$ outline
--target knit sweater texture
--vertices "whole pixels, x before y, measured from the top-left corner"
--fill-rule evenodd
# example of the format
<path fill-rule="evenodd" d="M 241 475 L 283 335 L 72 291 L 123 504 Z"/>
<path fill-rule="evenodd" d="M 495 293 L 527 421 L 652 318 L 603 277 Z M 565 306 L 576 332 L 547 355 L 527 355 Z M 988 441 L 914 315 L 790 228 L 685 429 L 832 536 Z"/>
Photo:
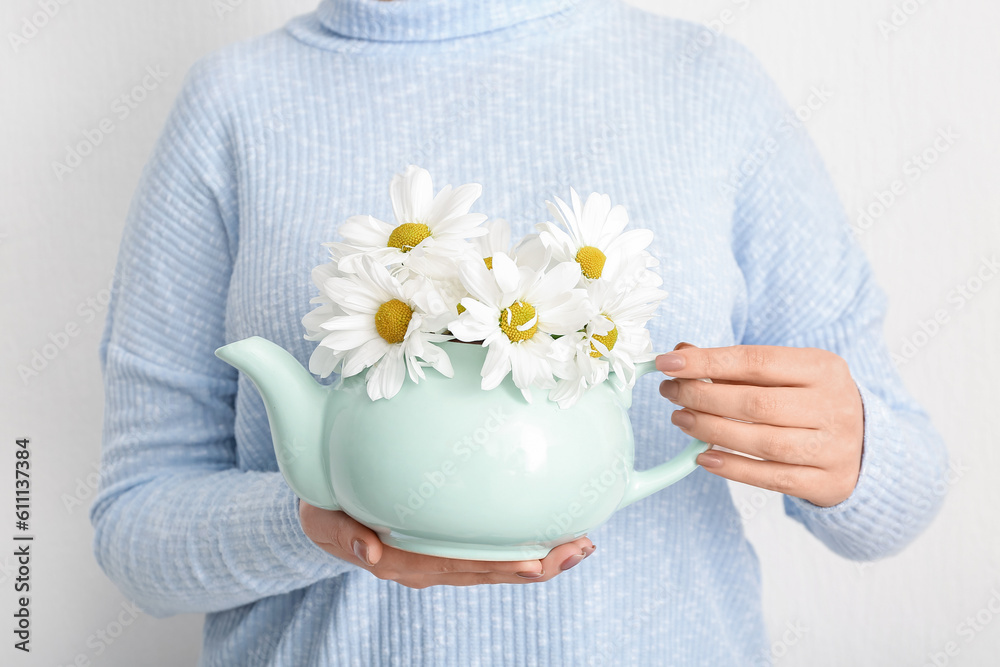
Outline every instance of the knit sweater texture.
<path fill-rule="evenodd" d="M 686 341 L 702 347 L 754 344 L 825 348 L 846 358 L 863 400 L 865 425 L 860 479 L 851 497 L 831 508 L 783 495 L 784 510 L 837 554 L 863 561 L 896 553 L 924 529 L 941 503 L 947 452 L 925 413 L 905 391 L 880 332 L 887 302 L 850 230 L 833 185 L 807 133 L 754 57 L 738 44 L 699 26 L 646 13 L 614 0 L 323 0 L 317 11 L 291 20 L 283 29 L 212 53 L 194 65 L 144 171 L 127 217 L 101 349 L 106 395 L 101 487 L 91 510 L 96 558 L 109 577 L 148 614 L 206 613 L 201 665 L 713 665 L 767 665 L 771 660 L 762 609 L 759 564 L 725 480 L 704 470 L 619 512 L 589 535 L 599 549 L 582 564 L 544 584 L 409 589 L 331 556 L 306 537 L 298 520 L 297 499 L 279 474 L 263 402 L 250 380 L 213 355 L 218 346 L 254 335 L 275 341 L 306 365 L 315 343 L 305 340 L 301 321 L 317 293 L 309 278 L 345 219 L 360 212 L 391 220 L 388 180 L 411 163 L 426 167 L 438 186 L 476 182 L 485 188 L 473 210 L 511 221 L 516 238 L 549 217 L 544 200 L 596 191 L 627 207 L 632 227 L 651 228 L 667 298 L 650 326 L 656 352 Z M 655 379 L 639 382 L 631 410 L 638 470 L 669 459 L 691 441 L 669 421 L 674 406 L 659 396 Z"/>

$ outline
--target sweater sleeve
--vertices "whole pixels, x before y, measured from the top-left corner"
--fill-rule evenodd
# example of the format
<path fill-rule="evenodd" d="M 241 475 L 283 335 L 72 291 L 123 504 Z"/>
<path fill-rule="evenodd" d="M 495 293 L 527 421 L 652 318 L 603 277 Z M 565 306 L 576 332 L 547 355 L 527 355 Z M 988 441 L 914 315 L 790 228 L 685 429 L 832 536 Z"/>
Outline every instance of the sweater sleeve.
<path fill-rule="evenodd" d="M 110 304 L 99 352 L 104 377 L 105 405 L 100 488 L 89 515 L 95 530 L 94 551 L 101 568 L 125 593 L 152 616 L 223 610 L 304 587 L 356 567 L 329 555 L 307 538 L 299 524 L 297 500 L 278 472 L 241 470 L 237 464 L 234 434 L 234 403 L 238 373 L 213 355 L 224 340 L 227 292 L 238 240 L 235 174 L 223 106 L 215 97 L 212 69 L 203 60 L 189 74 L 139 183 L 130 208 L 118 256 Z"/>
<path fill-rule="evenodd" d="M 734 171 L 733 251 L 744 275 L 749 304 L 741 343 L 823 348 L 838 354 L 847 361 L 863 402 L 864 424 L 863 450 L 859 480 L 851 497 L 827 509 L 792 496 L 784 496 L 784 510 L 839 555 L 856 560 L 870 560 L 897 553 L 926 527 L 941 506 L 946 487 L 947 455 L 944 444 L 923 409 L 905 391 L 882 334 L 887 298 L 874 281 L 871 267 L 853 235 L 832 182 L 809 135 L 770 80 L 754 61 L 755 75 L 748 78 L 747 147 Z M 824 92 L 814 88 L 812 101 L 814 107 Z"/>

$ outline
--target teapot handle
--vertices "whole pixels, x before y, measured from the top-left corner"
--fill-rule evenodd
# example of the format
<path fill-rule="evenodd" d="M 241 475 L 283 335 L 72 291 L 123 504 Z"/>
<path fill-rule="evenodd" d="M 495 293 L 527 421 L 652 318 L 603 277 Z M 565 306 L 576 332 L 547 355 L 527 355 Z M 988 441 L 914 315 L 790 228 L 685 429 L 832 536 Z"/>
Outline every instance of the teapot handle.
<path fill-rule="evenodd" d="M 682 479 L 699 467 L 695 460 L 697 456 L 708 449 L 710 445 L 699 440 L 694 439 L 684 450 L 668 461 L 645 471 L 634 471 L 630 477 L 623 499 L 618 509 L 625 507 L 673 484 Z M 656 371 L 655 361 L 649 361 L 636 364 L 636 378 Z"/>

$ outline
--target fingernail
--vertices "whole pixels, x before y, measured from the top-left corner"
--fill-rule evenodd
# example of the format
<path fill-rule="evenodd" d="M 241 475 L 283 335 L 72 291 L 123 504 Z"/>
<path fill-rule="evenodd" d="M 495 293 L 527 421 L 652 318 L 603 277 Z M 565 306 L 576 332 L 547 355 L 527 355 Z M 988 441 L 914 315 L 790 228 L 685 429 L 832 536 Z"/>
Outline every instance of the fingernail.
<path fill-rule="evenodd" d="M 584 549 L 584 557 L 589 557 L 595 550 L 596 552 L 596 545 L 592 545 L 589 547 Z"/>
<path fill-rule="evenodd" d="M 719 455 L 711 453 L 703 453 L 696 458 L 696 463 L 706 468 L 716 468 L 721 467 L 723 462 L 721 457 Z"/>
<path fill-rule="evenodd" d="M 545 572 L 518 572 L 517 575 L 518 576 L 525 579 L 537 579 L 543 576 Z"/>
<path fill-rule="evenodd" d="M 679 384 L 673 380 L 666 380 L 661 383 L 660 390 L 661 395 L 674 403 L 679 395 Z"/>
<path fill-rule="evenodd" d="M 681 349 L 687 348 L 690 347 L 694 347 L 694 345 L 687 342 L 681 342 L 676 345 L 674 349 L 675 351 Z"/>
<path fill-rule="evenodd" d="M 682 355 L 671 352 L 657 357 L 656 362 L 657 369 L 664 372 L 678 371 L 684 368 L 685 364 L 685 360 Z"/>
<path fill-rule="evenodd" d="M 566 571 L 572 568 L 581 562 L 585 558 L 584 554 L 580 553 L 581 554 L 575 554 L 571 556 L 564 561 L 560 567 L 561 571 Z"/>
<path fill-rule="evenodd" d="M 372 565 L 372 564 L 369 558 L 369 550 L 367 544 L 361 540 L 354 540 L 352 544 L 353 552 L 357 558 L 368 565 Z"/>
<path fill-rule="evenodd" d="M 694 415 L 687 411 L 683 410 L 678 410 L 673 412 L 672 416 L 672 420 L 674 424 L 683 429 L 689 429 L 694 425 L 695 421 Z"/>

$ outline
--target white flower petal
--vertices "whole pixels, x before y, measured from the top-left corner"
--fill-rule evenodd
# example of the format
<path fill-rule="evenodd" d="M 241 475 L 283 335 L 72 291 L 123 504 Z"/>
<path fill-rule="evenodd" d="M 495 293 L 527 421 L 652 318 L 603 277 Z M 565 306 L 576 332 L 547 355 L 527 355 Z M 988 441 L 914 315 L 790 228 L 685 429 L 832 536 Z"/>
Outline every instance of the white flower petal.
<path fill-rule="evenodd" d="M 338 262 L 338 267 L 342 272 L 354 274 L 358 272 L 360 264 L 363 258 L 368 258 L 381 265 L 387 266 L 404 262 L 407 258 L 407 254 L 394 247 L 383 247 L 381 248 L 366 250 L 362 250 L 352 254 L 345 254 Z"/>
<path fill-rule="evenodd" d="M 314 309 L 305 315 L 301 320 L 304 327 L 307 330 L 306 339 L 313 340 L 317 340 L 327 334 L 320 326 L 328 320 L 334 317 L 344 315 L 332 304 L 324 304 Z"/>
<path fill-rule="evenodd" d="M 437 223 L 432 230 L 433 237 L 438 240 L 444 240 L 458 238 L 462 239 L 487 235 L 488 231 L 482 224 L 488 218 L 485 214 L 467 214 L 461 216 L 453 217 Z"/>
<path fill-rule="evenodd" d="M 550 263 L 555 257 L 552 248 L 547 248 L 540 238 L 539 234 L 531 234 L 526 236 L 516 246 L 511 254 L 519 266 L 524 266 L 536 271 L 542 271 L 548 268 Z M 566 261 L 573 260 L 569 256 Z"/>
<path fill-rule="evenodd" d="M 350 377 L 373 365 L 389 351 L 391 345 L 378 336 L 345 354 L 343 363 L 342 376 Z"/>
<path fill-rule="evenodd" d="M 539 330 L 555 335 L 565 335 L 581 330 L 592 317 L 592 305 L 586 299 L 582 290 L 574 290 L 564 302 L 539 309 Z"/>
<path fill-rule="evenodd" d="M 550 391 L 548 396 L 549 400 L 557 402 L 561 409 L 567 409 L 571 407 L 582 397 L 588 387 L 587 383 L 583 377 L 578 377 L 573 379 L 562 380 L 558 383 L 556 388 Z"/>
<path fill-rule="evenodd" d="M 405 365 L 412 382 L 417 383 L 421 380 L 426 378 L 421 365 L 415 356 L 404 352 Z"/>
<path fill-rule="evenodd" d="M 424 350 L 422 357 L 430 366 L 446 377 L 450 378 L 454 376 L 454 370 L 450 358 L 445 350 L 435 345 L 427 345 Z"/>
<path fill-rule="evenodd" d="M 529 355 L 524 354 L 524 349 L 519 345 L 512 345 L 510 358 L 511 362 L 512 376 L 515 385 L 520 389 L 530 387 L 533 381 L 540 362 L 538 359 L 531 358 Z"/>
<path fill-rule="evenodd" d="M 512 344 L 499 341 L 493 344 L 489 345 L 486 359 L 481 372 L 482 378 L 481 387 L 485 390 L 490 390 L 498 386 L 510 371 L 511 367 L 510 357 Z"/>
<path fill-rule="evenodd" d="M 467 298 L 462 300 L 467 310 L 451 323 L 450 328 L 451 333 L 459 340 L 469 342 L 484 340 L 489 335 L 499 330 L 499 314 L 487 320 L 484 316 L 485 311 L 493 311 L 489 307 Z"/>
<path fill-rule="evenodd" d="M 520 273 L 517 264 L 509 257 L 503 253 L 499 253 L 493 257 L 492 263 L 493 267 L 492 271 L 496 284 L 502 292 L 506 294 L 515 290 L 518 286 L 520 279 Z"/>
<path fill-rule="evenodd" d="M 320 325 L 321 329 L 328 331 L 374 331 L 373 320 L 370 315 L 361 315 L 348 315 L 338 316 L 330 319 Z"/>
<path fill-rule="evenodd" d="M 331 262 L 319 265 L 314 268 L 311 273 L 311 279 L 314 285 L 318 288 L 322 288 L 322 286 L 327 279 L 339 277 L 342 275 L 335 263 Z"/>
<path fill-rule="evenodd" d="M 525 292 L 524 297 L 528 302 L 539 306 L 545 305 L 555 299 L 561 301 L 565 295 L 575 289 L 579 281 L 580 271 L 579 265 L 574 262 L 563 262 L 545 272 L 538 282 Z"/>
<path fill-rule="evenodd" d="M 629 220 L 627 212 L 624 206 L 617 205 L 610 209 L 596 238 L 596 245 L 600 248 L 607 248 L 612 240 L 623 231 L 627 225 Z"/>
<path fill-rule="evenodd" d="M 309 359 L 309 371 L 324 378 L 334 372 L 341 361 L 343 355 L 334 351 L 327 347 L 320 345 L 315 348 Z"/>
<path fill-rule="evenodd" d="M 345 352 L 365 344 L 374 337 L 379 335 L 373 331 L 353 329 L 352 330 L 332 331 L 322 340 L 320 344 L 335 350 Z"/>
<path fill-rule="evenodd" d="M 384 266 L 366 257 L 362 261 L 359 274 L 362 278 L 373 290 L 375 295 L 383 298 L 383 303 L 395 299 L 403 299 L 402 285 L 389 272 Z"/>
<path fill-rule="evenodd" d="M 339 234 L 350 244 L 365 248 L 384 247 L 394 227 L 369 215 L 357 215 L 349 218 L 338 230 Z"/>
<path fill-rule="evenodd" d="M 647 229 L 637 229 L 622 233 L 607 246 L 606 254 L 620 253 L 627 258 L 633 258 L 641 253 L 653 240 L 654 235 L 652 231 Z"/>
<path fill-rule="evenodd" d="M 601 235 L 602 227 L 611 209 L 610 198 L 607 194 L 592 193 L 584 204 L 582 216 L 579 222 L 581 233 L 580 240 L 584 246 L 591 246 L 598 247 L 598 240 Z"/>
<path fill-rule="evenodd" d="M 423 222 L 433 200 L 433 187 L 429 172 L 413 165 L 409 165 L 403 174 L 398 174 L 394 177 L 390 186 L 390 195 L 394 215 L 398 224 Z"/>
<path fill-rule="evenodd" d="M 501 295 L 494 276 L 482 261 L 476 259 L 475 261 L 463 262 L 458 266 L 462 283 L 471 296 L 484 303 L 493 304 L 497 303 Z"/>
<path fill-rule="evenodd" d="M 488 231 L 487 235 L 473 239 L 479 254 L 483 258 L 491 257 L 498 253 L 510 254 L 511 232 L 509 223 L 506 220 L 497 218 L 486 222 L 484 226 Z"/>
<path fill-rule="evenodd" d="M 391 398 L 397 394 L 401 387 L 405 378 L 406 370 L 402 355 L 402 346 L 395 346 L 377 363 L 369 370 L 366 376 L 366 386 L 369 397 L 374 400 L 381 398 Z"/>
<path fill-rule="evenodd" d="M 433 224 L 432 230 L 436 230 L 438 224 L 468 214 L 473 204 L 482 194 L 482 185 L 474 183 L 459 186 L 453 190 L 448 186 L 440 191 L 434 199 L 427 216 L 429 226 Z"/>

